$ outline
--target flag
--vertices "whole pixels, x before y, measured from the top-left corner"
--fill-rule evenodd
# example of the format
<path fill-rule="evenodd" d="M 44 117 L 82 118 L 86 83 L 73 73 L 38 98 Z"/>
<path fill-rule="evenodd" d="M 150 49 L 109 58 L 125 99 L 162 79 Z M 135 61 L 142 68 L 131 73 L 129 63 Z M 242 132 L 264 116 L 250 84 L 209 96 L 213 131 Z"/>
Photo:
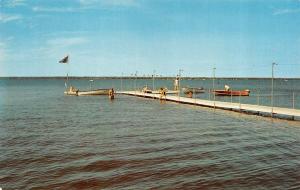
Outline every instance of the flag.
<path fill-rule="evenodd" d="M 65 56 L 64 58 L 59 61 L 59 63 L 68 63 L 69 59 L 69 56 Z"/>

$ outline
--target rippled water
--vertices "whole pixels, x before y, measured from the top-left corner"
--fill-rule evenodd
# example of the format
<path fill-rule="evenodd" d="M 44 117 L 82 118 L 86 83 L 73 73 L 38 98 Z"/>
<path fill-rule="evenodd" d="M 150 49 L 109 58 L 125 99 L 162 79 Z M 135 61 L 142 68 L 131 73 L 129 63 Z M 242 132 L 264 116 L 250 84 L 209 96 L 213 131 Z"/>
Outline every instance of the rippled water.
<path fill-rule="evenodd" d="M 156 100 L 122 96 L 117 96 L 114 101 L 110 101 L 106 96 L 90 97 L 67 97 L 63 95 L 63 81 L 57 80 L 13 80 L 0 83 L 0 186 L 3 190 L 10 189 L 188 189 L 300 189 L 300 123 L 281 120 L 273 120 L 266 118 L 167 102 L 160 102 Z M 112 81 L 105 81 L 106 86 L 118 82 Z"/>

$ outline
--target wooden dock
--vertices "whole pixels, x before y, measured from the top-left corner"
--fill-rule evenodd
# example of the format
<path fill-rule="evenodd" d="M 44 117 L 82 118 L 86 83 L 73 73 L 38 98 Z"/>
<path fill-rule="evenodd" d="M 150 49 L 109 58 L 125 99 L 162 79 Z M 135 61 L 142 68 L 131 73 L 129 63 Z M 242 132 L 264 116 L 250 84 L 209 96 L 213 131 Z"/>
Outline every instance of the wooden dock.
<path fill-rule="evenodd" d="M 183 104 L 188 104 L 193 105 L 213 108 L 227 110 L 249 114 L 283 119 L 292 120 L 300 120 L 300 109 L 293 109 L 277 107 L 264 106 L 258 105 L 249 104 L 235 103 L 218 101 L 198 99 L 196 98 L 190 98 L 174 95 L 170 95 L 162 96 L 159 94 L 153 94 L 145 93 L 138 91 L 121 91 L 116 93 L 121 94 L 140 97 L 147 98 L 158 99 L 175 102 Z"/>

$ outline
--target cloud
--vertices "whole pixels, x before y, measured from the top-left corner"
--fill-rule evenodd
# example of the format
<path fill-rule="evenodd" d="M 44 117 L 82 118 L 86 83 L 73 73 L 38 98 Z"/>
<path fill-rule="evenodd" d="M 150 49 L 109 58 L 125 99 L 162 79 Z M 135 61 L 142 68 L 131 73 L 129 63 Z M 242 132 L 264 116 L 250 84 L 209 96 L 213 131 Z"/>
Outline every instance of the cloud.
<path fill-rule="evenodd" d="M 6 23 L 8 22 L 22 19 L 22 16 L 19 15 L 9 14 L 0 13 L 0 23 Z"/>
<path fill-rule="evenodd" d="M 51 39 L 47 41 L 47 45 L 51 46 L 66 47 L 77 45 L 83 44 L 88 42 L 88 40 L 86 38 L 82 37 L 73 37 L 71 38 L 59 38 Z"/>
<path fill-rule="evenodd" d="M 25 5 L 25 0 L 13 0 L 9 1 L 11 3 L 7 4 L 11 7 L 21 6 Z"/>
<path fill-rule="evenodd" d="M 109 6 L 112 7 L 124 7 L 135 6 L 137 5 L 137 1 L 135 0 L 79 0 L 79 3 L 83 6 L 99 5 L 109 7 Z"/>
<path fill-rule="evenodd" d="M 278 15 L 293 14 L 300 13 L 300 9 L 290 9 L 286 8 L 288 9 L 279 9 L 274 11 L 273 14 L 274 15 Z"/>
<path fill-rule="evenodd" d="M 2 0 L 2 1 L 0 0 L 0 4 L 1 2 L 3 7 L 7 7 L 14 8 L 12 7 L 22 6 L 26 5 L 25 0 Z M 1 8 L 1 4 L 0 6 Z"/>
<path fill-rule="evenodd" d="M 72 7 L 44 7 L 36 6 L 31 9 L 35 12 L 73 12 L 78 11 L 80 10 Z"/>
<path fill-rule="evenodd" d="M 103 9 L 119 7 L 131 7 L 136 6 L 138 5 L 136 0 L 78 0 L 80 6 L 68 7 L 52 7 L 36 6 L 32 8 L 32 11 L 37 12 L 77 12 L 92 9 Z"/>

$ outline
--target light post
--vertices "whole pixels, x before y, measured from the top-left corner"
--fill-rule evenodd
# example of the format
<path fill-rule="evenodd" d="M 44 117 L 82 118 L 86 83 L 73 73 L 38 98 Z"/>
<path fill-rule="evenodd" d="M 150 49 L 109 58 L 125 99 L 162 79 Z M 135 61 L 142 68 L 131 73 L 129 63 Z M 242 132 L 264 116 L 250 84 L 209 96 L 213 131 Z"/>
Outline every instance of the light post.
<path fill-rule="evenodd" d="M 90 84 L 90 90 L 92 90 L 92 82 L 95 80 L 89 80 Z"/>
<path fill-rule="evenodd" d="M 135 92 L 136 90 L 137 86 L 136 82 L 137 84 L 137 78 L 138 72 L 136 70 L 135 75 Z"/>
<path fill-rule="evenodd" d="M 215 107 L 215 73 L 216 69 L 214 66 L 213 71 L 213 91 L 214 105 L 214 109 Z"/>
<path fill-rule="evenodd" d="M 121 91 L 123 91 L 123 71 L 121 74 Z"/>
<path fill-rule="evenodd" d="M 135 83 L 134 85 L 135 81 L 133 77 L 134 77 L 134 74 L 132 72 L 130 75 L 130 81 L 132 82 L 130 82 L 133 88 L 134 91 L 135 89 Z"/>
<path fill-rule="evenodd" d="M 272 64 L 272 73 L 271 88 L 271 106 L 272 108 L 271 115 L 273 118 L 273 110 L 274 102 L 273 104 L 274 99 L 273 101 L 274 91 L 274 66 L 277 65 L 274 61 Z"/>
<path fill-rule="evenodd" d="M 184 69 L 179 69 L 179 81 L 178 86 L 179 90 L 178 88 L 179 92 L 178 95 L 180 93 L 181 87 L 181 77 L 183 70 Z"/>
<path fill-rule="evenodd" d="M 156 90 L 155 89 L 155 70 L 153 70 L 153 74 L 152 83 L 152 91 Z"/>

